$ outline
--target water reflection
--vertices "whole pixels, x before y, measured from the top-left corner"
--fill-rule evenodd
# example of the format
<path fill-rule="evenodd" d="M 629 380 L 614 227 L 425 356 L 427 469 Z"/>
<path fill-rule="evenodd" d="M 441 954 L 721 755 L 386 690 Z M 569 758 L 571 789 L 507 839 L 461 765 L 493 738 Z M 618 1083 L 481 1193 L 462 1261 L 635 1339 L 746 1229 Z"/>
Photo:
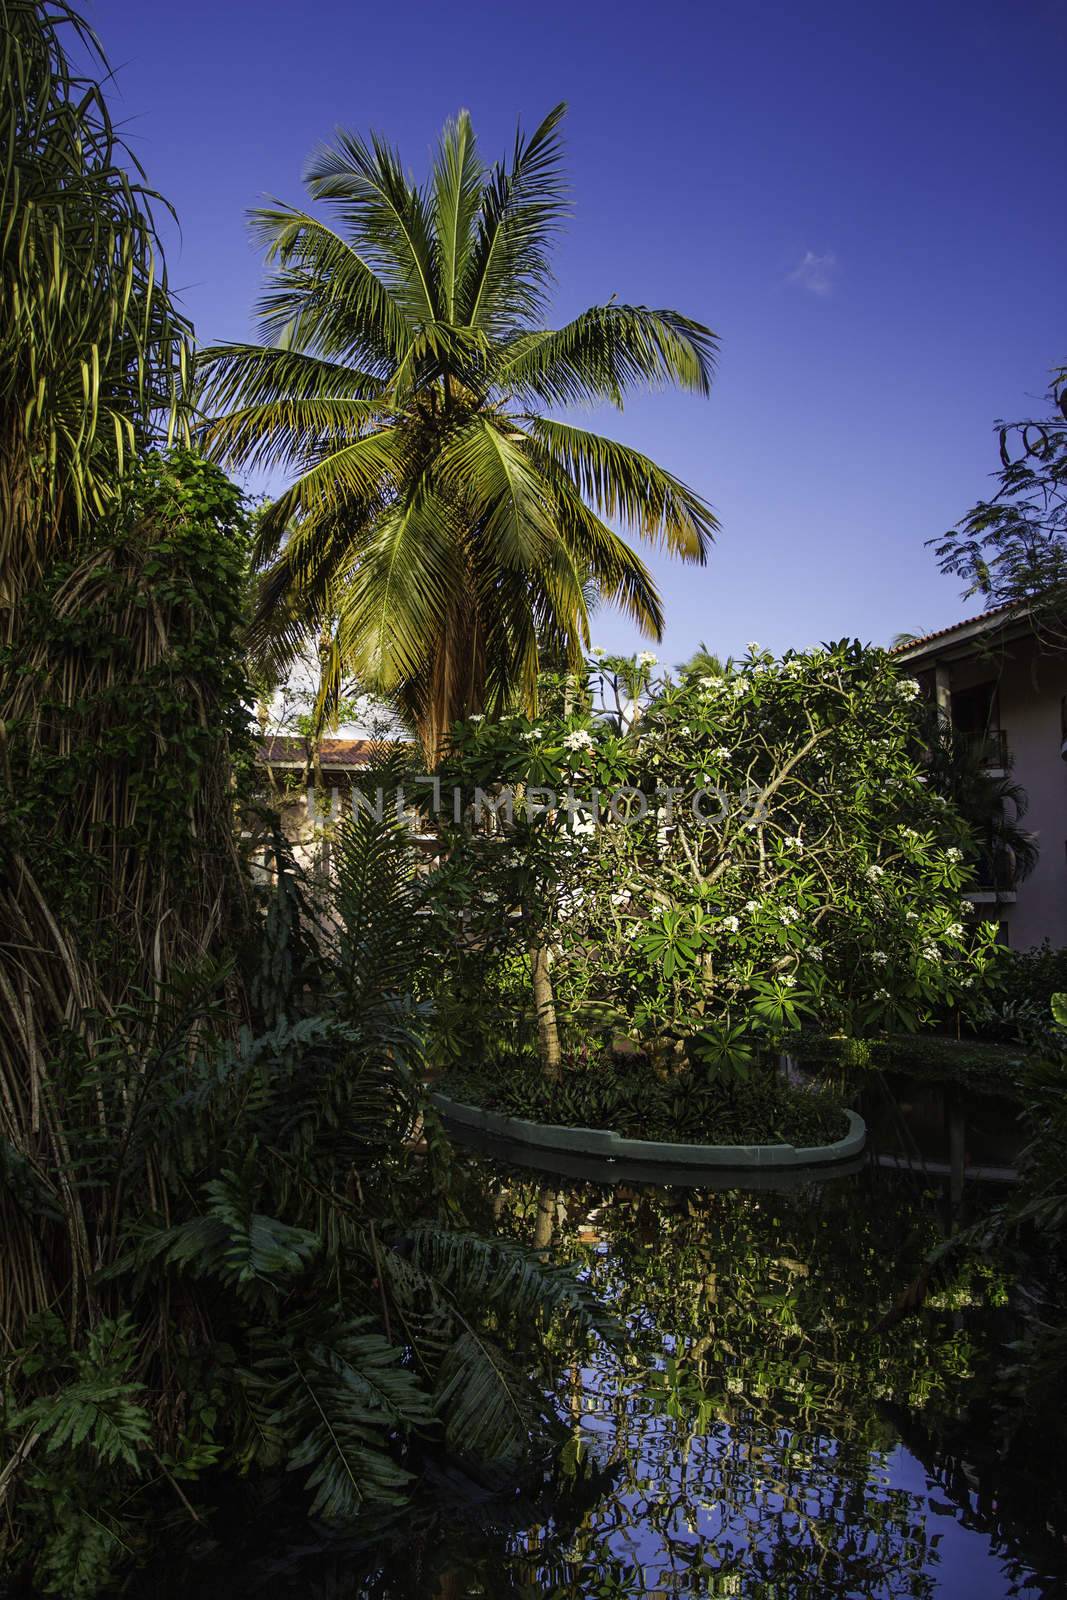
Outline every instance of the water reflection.
<path fill-rule="evenodd" d="M 915 1192 L 867 1174 L 788 1195 L 546 1188 L 512 1178 L 499 1224 L 545 1244 L 545 1214 L 554 1213 L 554 1251 L 581 1264 L 635 1332 L 635 1356 L 625 1371 L 592 1360 L 570 1375 L 574 1454 L 615 1470 L 612 1488 L 549 1561 L 544 1540 L 533 1563 L 518 1553 L 509 1566 L 520 1592 L 566 1595 L 918 1596 L 974 1592 L 981 1573 L 989 1594 L 1028 1593 L 983 1532 L 965 1533 L 962 1516 L 944 1487 L 931 1490 L 902 1445 L 891 1408 L 908 1415 L 952 1412 L 959 1384 L 972 1376 L 973 1313 L 994 1314 L 1004 1288 L 988 1270 L 965 1261 L 922 1316 L 876 1333 L 903 1267 L 911 1270 L 937 1240 L 937 1213 Z M 950 1532 L 953 1562 L 947 1567 L 941 1548 Z"/>
<path fill-rule="evenodd" d="M 1064 1593 L 1050 1570 L 1056 1553 L 1034 1485 L 1007 1479 L 980 1428 L 962 1436 L 955 1421 L 964 1384 L 973 1395 L 990 1335 L 1005 1313 L 1006 1285 L 988 1264 L 962 1257 L 919 1314 L 886 1318 L 887 1308 L 939 1238 L 940 1207 L 913 1182 L 872 1170 L 782 1194 L 597 1187 L 550 1179 L 465 1156 L 465 1184 L 484 1224 L 579 1265 L 630 1329 L 630 1353 L 622 1364 L 603 1352 L 555 1348 L 554 1392 L 568 1438 L 552 1475 L 536 1492 L 503 1495 L 456 1472 L 429 1481 L 422 1502 L 393 1522 L 329 1549 L 279 1533 L 284 1553 L 260 1547 L 216 1559 L 198 1593 L 328 1596 L 367 1600 L 459 1600 L 463 1597 L 745 1597 L 754 1600 L 945 1596 L 979 1600 Z"/>

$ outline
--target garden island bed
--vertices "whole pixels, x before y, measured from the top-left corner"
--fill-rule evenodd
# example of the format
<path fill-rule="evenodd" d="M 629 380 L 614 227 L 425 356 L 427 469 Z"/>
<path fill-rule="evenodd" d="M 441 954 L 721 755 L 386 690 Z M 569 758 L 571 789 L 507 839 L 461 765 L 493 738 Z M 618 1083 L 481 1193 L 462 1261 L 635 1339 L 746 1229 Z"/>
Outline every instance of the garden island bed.
<path fill-rule="evenodd" d="M 521 1068 L 506 1079 L 486 1072 L 451 1073 L 434 1090 L 432 1100 L 447 1123 L 536 1148 L 574 1152 L 617 1161 L 661 1162 L 681 1166 L 735 1167 L 818 1164 L 851 1158 L 862 1150 L 867 1132 L 861 1118 L 820 1092 L 795 1090 L 776 1080 L 714 1081 L 685 1069 L 663 1080 L 653 1074 L 616 1076 L 605 1071 L 577 1071 L 552 1084 L 534 1069 Z"/>
<path fill-rule="evenodd" d="M 844 1111 L 842 1115 L 847 1131 L 843 1137 L 826 1144 L 797 1147 L 787 1144 L 715 1145 L 626 1138 L 611 1130 L 531 1122 L 456 1101 L 437 1091 L 430 1097 L 447 1124 L 498 1137 L 515 1145 L 591 1156 L 615 1162 L 642 1162 L 648 1165 L 709 1168 L 780 1167 L 816 1166 L 850 1159 L 862 1152 L 866 1138 L 866 1125 L 856 1112 Z"/>

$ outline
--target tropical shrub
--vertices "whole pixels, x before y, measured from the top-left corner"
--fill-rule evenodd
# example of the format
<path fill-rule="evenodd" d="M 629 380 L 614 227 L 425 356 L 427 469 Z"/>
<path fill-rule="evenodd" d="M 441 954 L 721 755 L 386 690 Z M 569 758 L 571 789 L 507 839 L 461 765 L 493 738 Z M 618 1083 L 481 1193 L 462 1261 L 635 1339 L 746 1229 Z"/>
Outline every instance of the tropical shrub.
<path fill-rule="evenodd" d="M 757 649 L 727 671 L 652 682 L 651 659 L 629 663 L 623 694 L 598 716 L 587 689 L 567 715 L 466 722 L 457 729 L 444 792 L 460 796 L 446 825 L 450 853 L 435 890 L 443 907 L 465 916 L 465 938 L 454 946 L 448 981 L 464 996 L 519 970 L 525 954 L 536 982 L 539 960 L 550 973 L 551 1006 L 563 1026 L 621 1028 L 661 1054 L 680 1044 L 712 1070 L 744 1071 L 755 1053 L 808 1024 L 855 1036 L 888 1029 L 911 1029 L 982 982 L 995 959 L 993 930 L 968 923 L 965 824 L 923 780 L 915 684 L 900 680 L 885 655 L 847 642 L 777 661 Z"/>
<path fill-rule="evenodd" d="M 998 961 L 995 983 L 966 1009 L 965 1016 L 969 1029 L 984 1038 L 1047 1047 L 1052 1021 L 1052 1002 L 1055 995 L 1067 991 L 1067 949 L 1054 947 L 1047 941 L 1031 950 L 1005 950 Z"/>

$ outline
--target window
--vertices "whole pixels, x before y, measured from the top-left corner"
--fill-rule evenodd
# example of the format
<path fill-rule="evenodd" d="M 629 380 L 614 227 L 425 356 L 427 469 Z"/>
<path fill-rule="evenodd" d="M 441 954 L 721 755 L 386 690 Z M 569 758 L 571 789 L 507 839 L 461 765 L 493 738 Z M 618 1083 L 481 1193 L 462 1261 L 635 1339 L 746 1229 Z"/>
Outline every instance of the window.
<path fill-rule="evenodd" d="M 952 693 L 952 726 L 989 766 L 1006 766 L 1005 739 L 999 724 L 999 707 L 996 681 L 991 680 Z"/>

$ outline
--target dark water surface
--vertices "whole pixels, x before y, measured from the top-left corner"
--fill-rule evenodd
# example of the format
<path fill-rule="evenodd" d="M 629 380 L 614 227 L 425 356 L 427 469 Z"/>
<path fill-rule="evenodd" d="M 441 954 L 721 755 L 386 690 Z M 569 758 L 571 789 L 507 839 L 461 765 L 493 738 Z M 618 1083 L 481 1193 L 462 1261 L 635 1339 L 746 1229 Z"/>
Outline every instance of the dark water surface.
<path fill-rule="evenodd" d="M 960 1425 L 961 1395 L 981 1396 L 990 1353 L 1012 1329 L 1008 1285 L 992 1265 L 962 1253 L 931 1287 L 922 1310 L 877 1327 L 945 1230 L 942 1199 L 914 1177 L 869 1169 L 780 1193 L 595 1186 L 464 1157 L 470 1181 L 486 1194 L 486 1224 L 579 1264 L 631 1331 L 629 1359 L 555 1349 L 555 1402 L 567 1431 L 562 1457 L 550 1482 L 535 1494 L 506 1493 L 456 1476 L 437 1483 L 427 1501 L 380 1530 L 377 1551 L 360 1542 L 325 1550 L 306 1536 L 275 1550 L 259 1542 L 220 1583 L 193 1581 L 194 1593 L 450 1600 L 468 1596 L 678 1597 L 948 1597 L 970 1600 L 1062 1595 L 1063 1543 L 1049 1527 L 1042 1469 L 1004 1468 L 994 1416 Z"/>

